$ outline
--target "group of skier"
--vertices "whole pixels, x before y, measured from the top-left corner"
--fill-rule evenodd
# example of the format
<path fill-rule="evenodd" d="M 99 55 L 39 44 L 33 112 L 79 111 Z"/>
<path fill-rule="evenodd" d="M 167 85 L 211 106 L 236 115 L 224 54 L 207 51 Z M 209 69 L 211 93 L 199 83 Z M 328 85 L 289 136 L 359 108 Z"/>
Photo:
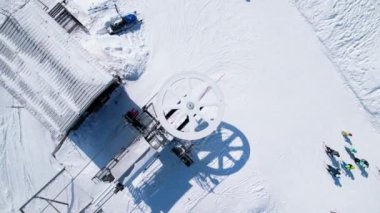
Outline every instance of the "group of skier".
<path fill-rule="evenodd" d="M 360 159 L 355 156 L 357 154 L 357 150 L 353 147 L 349 147 L 345 147 L 350 156 L 354 161 L 357 166 L 363 168 L 367 168 L 370 166 L 369 165 L 368 161 L 364 159 Z M 327 164 L 326 170 L 333 176 L 338 178 L 341 174 L 339 166 L 337 167 L 332 166 Z M 326 145 L 325 146 L 325 150 L 326 154 L 330 156 L 332 158 L 336 158 L 334 157 L 340 158 L 340 156 L 339 152 Z M 353 170 L 357 167 L 349 163 L 343 162 L 345 161 L 340 160 L 341 164 L 342 167 L 349 171 Z M 350 137 L 352 137 L 352 133 L 346 132 L 347 131 L 342 131 L 342 135 L 346 140 Z"/>

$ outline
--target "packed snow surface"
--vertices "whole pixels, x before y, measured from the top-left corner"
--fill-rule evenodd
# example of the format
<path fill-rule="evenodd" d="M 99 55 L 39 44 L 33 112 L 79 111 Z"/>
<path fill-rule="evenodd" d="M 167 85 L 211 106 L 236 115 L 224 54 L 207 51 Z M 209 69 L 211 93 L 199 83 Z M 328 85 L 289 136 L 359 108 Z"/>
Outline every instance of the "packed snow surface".
<path fill-rule="evenodd" d="M 72 34 L 107 70 L 121 74 L 125 83 L 102 109 L 88 118 L 81 128 L 71 134 L 54 160 L 50 155 L 54 143 L 44 128 L 25 109 L 14 107 L 19 105 L 5 90 L 0 89 L 0 145 L 1 171 L 0 212 L 14 212 L 57 171 L 56 167 L 64 165 L 73 175 L 88 164 L 76 183 L 92 195 L 108 187 L 105 183 L 89 189 L 90 179 L 100 168 L 110 153 L 103 153 L 93 161 L 89 160 L 103 147 L 120 143 L 133 137 L 122 126 L 122 114 L 132 107 L 143 106 L 172 75 L 188 71 L 204 73 L 217 81 L 225 96 L 226 108 L 223 122 L 214 134 L 195 143 L 193 154 L 196 163 L 187 169 L 169 150 L 164 149 L 157 160 L 144 172 L 135 178 L 126 189 L 112 197 L 103 207 L 105 212 L 342 212 L 379 212 L 380 175 L 377 170 L 380 166 L 380 136 L 377 126 L 379 70 L 378 46 L 379 4 L 372 1 L 277 1 L 273 0 L 261 1 L 191 1 L 181 0 L 85 1 L 73 0 L 68 2 L 86 17 L 89 33 L 76 32 Z M 113 9 L 100 10 L 94 13 L 87 9 L 115 3 L 125 13 L 136 11 L 144 21 L 140 28 L 125 34 L 113 36 L 101 33 L 106 22 L 116 17 Z M 340 161 L 354 164 L 344 147 L 353 145 L 358 151 L 357 156 L 368 160 L 370 167 L 365 170 L 356 169 L 342 174 L 341 178 L 335 180 L 326 171 L 325 164 L 340 165 L 339 161 L 329 158 L 324 151 L 323 142 L 340 152 Z M 345 140 L 340 133 L 343 129 L 354 133 L 350 140 Z M 128 63 L 133 73 L 129 74 Z"/>
<path fill-rule="evenodd" d="M 295 3 L 299 10 L 314 29 L 319 39 L 326 48 L 327 55 L 336 66 L 344 78 L 347 84 L 353 91 L 362 104 L 364 108 L 372 117 L 377 129 L 380 131 L 380 2 L 369 0 L 349 0 L 343 1 L 335 0 L 331 1 L 311 0 L 296 0 Z"/>

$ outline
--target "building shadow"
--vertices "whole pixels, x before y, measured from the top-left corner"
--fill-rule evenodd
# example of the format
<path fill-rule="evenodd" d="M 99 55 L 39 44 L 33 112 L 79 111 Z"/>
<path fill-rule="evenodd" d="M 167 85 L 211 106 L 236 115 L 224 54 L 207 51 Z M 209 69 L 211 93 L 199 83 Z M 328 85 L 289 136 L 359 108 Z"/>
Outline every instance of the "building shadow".
<path fill-rule="evenodd" d="M 198 185 L 201 189 L 202 196 L 206 197 L 210 193 L 226 178 L 242 169 L 250 157 L 250 145 L 248 140 L 244 134 L 236 127 L 226 122 L 222 122 L 214 133 L 204 139 L 193 142 L 191 157 L 194 161 L 193 165 L 187 168 L 171 150 L 175 146 L 176 141 L 168 143 L 159 154 L 158 160 L 145 170 L 140 171 L 128 178 L 127 182 L 123 182 L 125 189 L 130 191 L 136 204 L 143 202 L 150 207 L 152 212 L 167 212 L 192 188 L 194 184 Z M 124 114 L 132 108 L 141 109 L 130 98 L 123 87 L 119 87 L 112 94 L 109 100 L 96 112 L 92 114 L 75 130 L 70 133 L 68 137 L 77 148 L 85 155 L 100 169 L 104 167 L 112 158 L 124 148 L 129 146 L 140 133 L 134 127 L 127 125 L 123 118 Z M 195 206 L 202 198 L 196 199 L 192 205 Z M 151 170 L 153 166 L 154 172 L 147 174 L 146 171 Z M 142 176 L 146 176 L 143 181 L 137 178 Z M 155 169 L 156 164 L 160 165 Z"/>
<path fill-rule="evenodd" d="M 102 168 L 123 148 L 128 146 L 135 138 L 138 133 L 124 121 L 123 115 L 131 108 L 140 109 L 130 98 L 123 87 L 118 87 L 112 94 L 109 100 L 97 112 L 93 113 L 83 122 L 79 128 L 71 132 L 68 137 L 83 153 L 95 163 L 98 168 Z"/>
<path fill-rule="evenodd" d="M 205 139 L 197 141 L 193 141 L 193 150 L 191 156 L 195 163 L 189 167 L 186 167 L 171 150 L 174 144 L 169 144 L 161 152 L 157 162 L 160 166 L 145 179 L 139 183 L 133 184 L 133 178 L 126 184 L 126 188 L 130 191 L 137 205 L 142 202 L 149 206 L 152 212 L 169 212 L 175 203 L 184 197 L 194 184 L 198 185 L 202 190 L 197 198 L 188 197 L 186 200 L 194 206 L 205 197 L 212 192 L 228 176 L 237 172 L 243 167 L 250 157 L 250 146 L 249 142 L 243 133 L 236 127 L 228 123 L 222 122 L 217 131 Z"/>

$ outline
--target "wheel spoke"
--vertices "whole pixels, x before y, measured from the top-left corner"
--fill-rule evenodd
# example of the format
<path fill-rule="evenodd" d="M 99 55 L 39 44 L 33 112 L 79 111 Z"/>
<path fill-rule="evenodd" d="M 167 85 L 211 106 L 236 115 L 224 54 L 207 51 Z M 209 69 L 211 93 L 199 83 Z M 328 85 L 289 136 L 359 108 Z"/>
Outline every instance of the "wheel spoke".
<path fill-rule="evenodd" d="M 199 94 L 198 101 L 199 101 L 205 96 L 210 89 L 210 87 L 208 84 L 207 86 L 200 95 Z"/>
<path fill-rule="evenodd" d="M 224 144 L 229 144 L 233 142 L 234 139 L 238 137 L 235 132 L 232 134 L 222 142 L 226 143 Z"/>
<path fill-rule="evenodd" d="M 168 105 L 164 105 L 162 109 L 165 111 L 176 109 L 177 109 L 177 110 L 181 108 L 179 104 L 174 104 L 176 105 L 172 104 L 166 104 Z"/>
<path fill-rule="evenodd" d="M 211 118 L 208 118 L 204 116 L 200 111 L 198 114 L 201 118 L 201 119 L 205 121 L 209 124 L 211 124 L 212 121 Z"/>
<path fill-rule="evenodd" d="M 188 126 L 189 124 L 189 130 L 190 132 L 194 132 L 196 128 L 198 123 L 197 123 L 196 119 L 192 116 L 188 114 L 189 121 Z"/>
<path fill-rule="evenodd" d="M 236 161 L 230 154 L 231 153 L 227 153 L 225 156 L 233 162 L 237 162 Z"/>
<path fill-rule="evenodd" d="M 232 151 L 242 151 L 243 150 L 243 146 L 232 146 L 234 147 L 229 147 L 229 150 Z"/>
<path fill-rule="evenodd" d="M 218 159 L 218 169 L 223 169 L 224 167 L 224 161 L 223 156 L 218 156 L 217 161 Z"/>
<path fill-rule="evenodd" d="M 219 106 L 220 103 L 218 102 L 206 102 L 204 103 L 199 103 L 199 106 L 202 107 L 218 106 Z"/>
<path fill-rule="evenodd" d="M 183 119 L 185 115 L 186 118 L 187 114 L 181 110 L 179 110 L 178 115 L 177 115 L 174 117 L 175 119 L 173 123 L 174 123 L 175 128 L 178 128 L 181 122 L 185 121 Z"/>

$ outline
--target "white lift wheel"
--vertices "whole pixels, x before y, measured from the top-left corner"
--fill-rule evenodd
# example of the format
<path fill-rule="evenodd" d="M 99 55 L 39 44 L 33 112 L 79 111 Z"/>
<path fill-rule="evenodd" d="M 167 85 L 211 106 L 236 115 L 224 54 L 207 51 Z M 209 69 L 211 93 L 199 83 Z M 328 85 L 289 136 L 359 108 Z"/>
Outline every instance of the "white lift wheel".
<path fill-rule="evenodd" d="M 167 131 L 175 137 L 186 140 L 197 140 L 207 136 L 217 129 L 222 119 L 225 105 L 223 95 L 215 81 L 204 75 L 196 73 L 184 73 L 170 78 L 164 85 L 159 92 L 156 104 L 157 115 L 160 122 L 165 129 Z"/>

